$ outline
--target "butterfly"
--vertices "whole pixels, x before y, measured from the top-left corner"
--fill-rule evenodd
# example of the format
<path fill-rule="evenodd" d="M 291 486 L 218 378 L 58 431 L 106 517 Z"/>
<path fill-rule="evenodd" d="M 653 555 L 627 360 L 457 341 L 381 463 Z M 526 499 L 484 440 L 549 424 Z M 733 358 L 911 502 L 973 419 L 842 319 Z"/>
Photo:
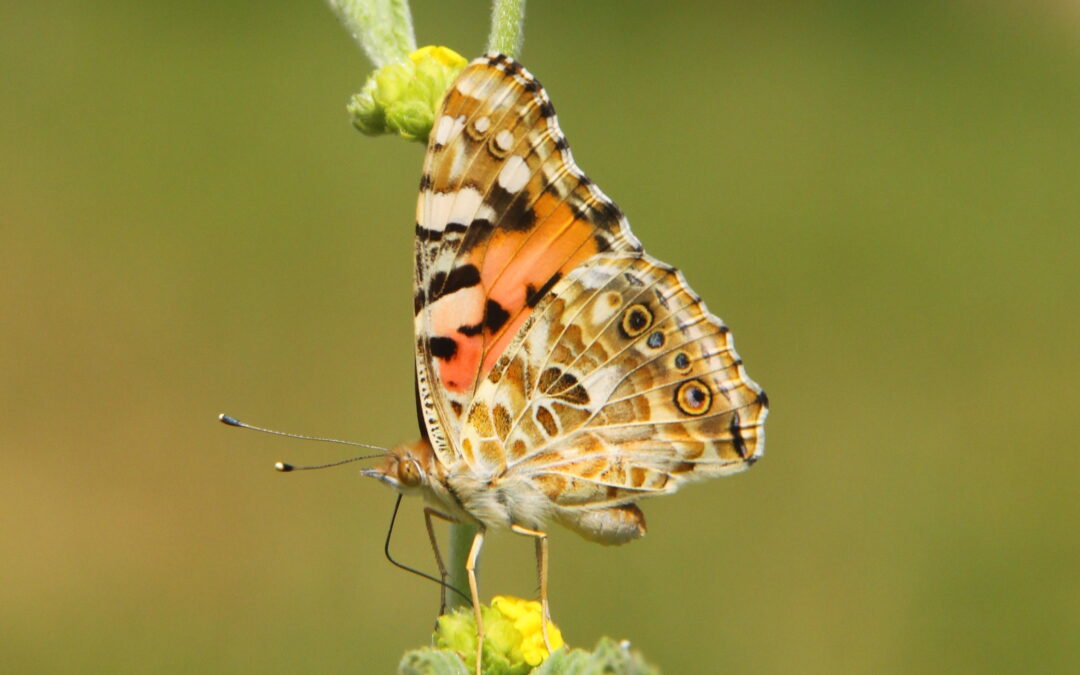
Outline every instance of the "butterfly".
<path fill-rule="evenodd" d="M 728 327 L 707 310 L 678 270 L 646 254 L 619 208 L 576 166 L 550 100 L 538 81 L 514 59 L 494 52 L 469 63 L 443 97 L 426 149 L 416 216 L 414 283 L 416 388 L 422 439 L 396 447 L 380 467 L 365 472 L 404 493 L 424 496 L 431 515 L 477 527 L 466 567 L 481 646 L 482 630 L 475 567 L 487 531 L 508 530 L 535 538 L 544 629 L 550 617 L 547 594 L 548 527 L 556 522 L 599 544 L 621 544 L 643 536 L 647 527 L 638 499 L 676 492 L 685 483 L 743 471 L 763 456 L 767 399 L 761 388 L 747 376 Z"/>

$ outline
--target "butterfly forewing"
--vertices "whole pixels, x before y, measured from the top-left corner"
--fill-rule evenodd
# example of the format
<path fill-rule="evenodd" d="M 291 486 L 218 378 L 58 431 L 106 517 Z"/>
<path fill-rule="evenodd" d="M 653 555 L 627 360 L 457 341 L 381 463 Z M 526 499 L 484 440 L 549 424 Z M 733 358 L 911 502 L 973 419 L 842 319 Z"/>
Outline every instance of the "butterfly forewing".
<path fill-rule="evenodd" d="M 478 383 L 502 353 L 533 308 L 561 277 L 600 251 L 640 249 L 618 208 L 575 166 L 549 100 L 537 81 L 514 61 L 499 55 L 478 59 L 465 69 L 444 97 L 429 141 L 417 210 L 416 269 L 414 274 L 419 395 L 431 441 L 442 460 L 453 456 L 452 441 L 461 431 L 462 414 Z"/>

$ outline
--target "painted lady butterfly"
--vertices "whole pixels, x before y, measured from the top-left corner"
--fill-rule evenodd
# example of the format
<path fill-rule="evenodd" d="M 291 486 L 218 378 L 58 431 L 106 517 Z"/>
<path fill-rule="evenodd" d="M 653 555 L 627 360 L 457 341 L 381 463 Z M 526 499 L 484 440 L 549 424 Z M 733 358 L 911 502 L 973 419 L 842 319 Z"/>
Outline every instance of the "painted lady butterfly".
<path fill-rule="evenodd" d="M 414 291 L 418 406 L 424 439 L 395 448 L 384 466 L 365 472 L 405 493 L 421 494 L 433 507 L 427 514 L 477 525 L 468 565 L 473 604 L 480 622 L 475 563 L 487 529 L 507 529 L 536 538 L 544 617 L 548 617 L 546 527 L 556 521 L 592 541 L 620 545 L 645 534 L 645 520 L 636 500 L 675 491 L 687 482 L 743 471 L 764 454 L 765 393 L 746 374 L 727 327 L 709 312 L 678 271 L 645 253 L 618 207 L 576 167 L 550 101 L 538 81 L 512 58 L 492 53 L 470 63 L 445 95 L 428 142 L 417 209 Z"/>

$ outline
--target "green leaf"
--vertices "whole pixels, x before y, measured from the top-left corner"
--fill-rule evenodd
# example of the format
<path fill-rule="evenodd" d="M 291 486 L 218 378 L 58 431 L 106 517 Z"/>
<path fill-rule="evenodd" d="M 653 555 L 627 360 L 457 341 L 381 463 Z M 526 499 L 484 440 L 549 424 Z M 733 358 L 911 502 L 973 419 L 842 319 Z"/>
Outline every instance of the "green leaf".
<path fill-rule="evenodd" d="M 607 636 L 600 640 L 592 653 L 579 649 L 569 649 L 564 648 L 557 650 L 537 668 L 533 670 L 533 675 L 657 675 L 659 671 L 644 660 L 640 653 L 630 650 L 628 643 L 624 645 Z"/>
<path fill-rule="evenodd" d="M 442 650 L 429 647 L 406 652 L 399 665 L 398 671 L 399 675 L 471 675 L 469 670 L 457 654 L 448 650 Z"/>

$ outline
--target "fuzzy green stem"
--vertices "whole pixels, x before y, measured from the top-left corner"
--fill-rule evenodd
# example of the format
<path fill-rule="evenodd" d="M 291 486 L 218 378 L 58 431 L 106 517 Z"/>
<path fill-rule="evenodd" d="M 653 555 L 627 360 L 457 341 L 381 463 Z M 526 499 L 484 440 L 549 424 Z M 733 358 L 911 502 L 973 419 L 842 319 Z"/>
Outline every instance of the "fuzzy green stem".
<path fill-rule="evenodd" d="M 520 54 L 523 45 L 524 35 L 524 21 L 526 0 L 493 0 L 491 32 L 489 36 L 488 51 L 499 52 L 515 58 Z"/>
<path fill-rule="evenodd" d="M 449 584 L 467 594 L 469 593 L 469 585 L 466 564 L 474 536 L 477 530 L 475 526 L 463 523 L 452 523 L 450 527 L 449 544 L 449 553 L 447 562 L 448 578 Z M 468 602 L 456 593 L 450 593 L 446 596 L 450 610 L 460 606 L 468 606 Z"/>
<path fill-rule="evenodd" d="M 393 63 L 404 61 L 417 47 L 408 0 L 328 0 L 328 4 L 339 16 L 354 39 L 377 68 Z"/>

